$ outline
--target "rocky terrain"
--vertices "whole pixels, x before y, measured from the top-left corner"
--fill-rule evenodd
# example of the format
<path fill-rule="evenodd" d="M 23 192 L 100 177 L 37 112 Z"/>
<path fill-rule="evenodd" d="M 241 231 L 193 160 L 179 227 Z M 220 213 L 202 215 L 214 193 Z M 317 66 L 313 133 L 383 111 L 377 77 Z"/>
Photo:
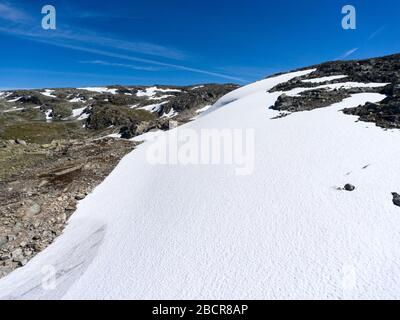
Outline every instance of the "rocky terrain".
<path fill-rule="evenodd" d="M 344 114 L 358 116 L 359 121 L 371 122 L 385 129 L 400 129 L 400 54 L 389 56 L 356 61 L 336 61 L 308 67 L 315 70 L 307 75 L 295 78 L 287 82 L 279 84 L 269 91 L 282 93 L 270 109 L 280 112 L 272 119 L 278 119 L 288 116 L 293 112 L 309 111 L 330 106 L 340 102 L 354 94 L 361 93 L 378 93 L 387 97 L 378 103 L 368 102 L 356 107 L 340 109 Z M 337 187 L 337 190 L 354 191 L 357 187 L 347 183 L 344 187 Z M 399 193 L 392 192 L 394 206 L 400 206 Z"/>
<path fill-rule="evenodd" d="M 351 94 L 363 92 L 375 92 L 387 95 L 387 98 L 378 104 L 370 103 L 354 108 L 350 108 L 343 110 L 344 113 L 358 116 L 361 121 L 373 122 L 377 125 L 384 128 L 400 128 L 400 122 L 399 114 L 400 98 L 400 54 L 385 57 L 354 61 L 338 61 L 325 63 L 310 67 L 317 69 L 312 74 L 302 77 L 294 79 L 286 83 L 276 86 L 270 92 L 295 90 L 299 88 L 307 88 L 307 90 L 293 96 L 281 96 L 272 109 L 284 112 L 292 112 L 310 110 L 321 107 L 325 107 L 342 100 Z M 366 83 L 379 83 L 387 85 L 380 87 L 367 87 L 339 86 L 331 91 L 330 86 L 338 85 L 342 83 L 353 83 L 351 82 Z M 312 79 L 321 79 L 321 81 L 313 82 Z"/>
<path fill-rule="evenodd" d="M 128 87 L 116 86 L 104 87 L 32 90 L 20 90 L 0 92 L 0 277 L 4 276 L 16 268 L 25 265 L 30 259 L 49 245 L 63 230 L 66 222 L 76 208 L 77 202 L 81 200 L 97 186 L 115 167 L 124 155 L 134 149 L 138 142 L 127 140 L 150 130 L 169 130 L 169 121 L 185 123 L 197 116 L 204 108 L 212 104 L 219 98 L 237 87 L 236 85 L 203 85 L 188 87 Z"/>

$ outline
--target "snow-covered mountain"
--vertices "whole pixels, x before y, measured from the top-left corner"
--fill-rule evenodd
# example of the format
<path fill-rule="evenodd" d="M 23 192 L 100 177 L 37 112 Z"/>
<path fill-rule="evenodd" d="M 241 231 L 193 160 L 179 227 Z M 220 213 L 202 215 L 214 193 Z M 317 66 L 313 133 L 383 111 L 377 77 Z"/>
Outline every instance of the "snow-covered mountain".
<path fill-rule="evenodd" d="M 400 190 L 400 152 L 397 105 L 399 56 L 363 61 L 330 63 L 268 78 L 233 91 L 224 96 L 194 121 L 159 135 L 142 137 L 149 140 L 125 157 L 107 179 L 80 203 L 64 232 L 53 244 L 24 266 L 0 281 L 0 298 L 82 299 L 127 298 L 140 299 L 362 299 L 400 298 L 400 212 L 392 193 Z M 237 169 L 241 162 L 230 161 L 210 163 L 196 162 L 196 156 L 186 161 L 172 161 L 156 165 L 148 158 L 156 146 L 160 150 L 174 150 L 180 142 L 189 151 L 198 150 L 198 137 L 209 130 L 250 134 L 244 149 L 251 153 L 249 171 L 239 175 Z"/>

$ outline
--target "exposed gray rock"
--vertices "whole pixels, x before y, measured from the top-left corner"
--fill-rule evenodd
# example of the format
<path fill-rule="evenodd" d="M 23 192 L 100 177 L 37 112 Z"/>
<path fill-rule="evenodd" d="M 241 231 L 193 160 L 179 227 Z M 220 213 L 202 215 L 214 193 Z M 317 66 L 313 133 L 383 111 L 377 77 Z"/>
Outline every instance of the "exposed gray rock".
<path fill-rule="evenodd" d="M 360 121 L 373 122 L 378 126 L 385 128 L 400 128 L 400 96 L 394 97 L 389 97 L 379 103 L 368 103 L 364 105 L 359 106 L 355 108 L 347 108 L 342 111 L 346 114 L 354 115 L 359 116 Z"/>
<path fill-rule="evenodd" d="M 8 238 L 5 236 L 0 236 L 0 248 L 4 245 L 8 243 Z"/>
<path fill-rule="evenodd" d="M 41 212 L 42 208 L 41 207 L 38 203 L 32 202 L 31 202 L 27 205 L 29 205 L 25 211 L 25 215 L 29 217 L 31 217 L 37 215 Z"/>
<path fill-rule="evenodd" d="M 181 112 L 188 109 L 197 110 L 207 105 L 213 104 L 220 98 L 230 92 L 238 88 L 238 86 L 233 84 L 229 84 L 223 85 L 214 84 L 212 85 L 207 85 L 199 87 L 193 90 L 187 90 L 170 98 L 168 103 L 163 105 L 158 112 L 158 115 L 161 116 L 164 114 L 168 114 L 172 109 L 178 112 Z"/>
<path fill-rule="evenodd" d="M 318 108 L 326 107 L 341 101 L 345 98 L 349 96 L 346 92 L 335 90 L 330 91 L 324 90 L 312 90 L 310 91 L 306 91 L 297 96 L 290 96 L 283 94 L 278 98 L 274 106 L 271 107 L 271 109 L 281 111 L 290 112 L 309 111 Z M 283 117 L 279 116 L 275 118 Z"/>

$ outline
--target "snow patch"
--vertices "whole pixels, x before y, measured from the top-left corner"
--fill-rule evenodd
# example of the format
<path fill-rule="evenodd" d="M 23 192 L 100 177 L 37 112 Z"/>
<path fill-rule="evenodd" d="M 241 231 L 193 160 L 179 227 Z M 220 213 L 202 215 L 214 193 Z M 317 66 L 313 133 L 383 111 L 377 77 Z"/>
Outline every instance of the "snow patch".
<path fill-rule="evenodd" d="M 163 112 L 165 113 L 160 117 L 162 118 L 164 117 L 171 118 L 179 114 L 172 108 L 171 109 L 168 113 Z"/>
<path fill-rule="evenodd" d="M 151 112 L 158 112 L 162 106 L 163 105 L 169 102 L 167 101 L 162 102 L 157 104 L 153 104 L 142 107 L 136 108 L 138 109 L 145 110 Z"/>
<path fill-rule="evenodd" d="M 172 95 L 162 95 L 164 96 L 156 97 L 150 97 L 149 100 L 163 100 L 174 96 Z"/>
<path fill-rule="evenodd" d="M 197 89 L 204 88 L 204 85 L 199 85 L 201 86 L 196 86 L 191 88 L 191 90 L 196 90 Z"/>
<path fill-rule="evenodd" d="M 346 75 L 337 75 L 333 76 L 330 76 L 318 78 L 302 80 L 302 82 L 309 83 L 322 83 L 324 82 L 336 80 L 345 78 L 349 77 Z"/>
<path fill-rule="evenodd" d="M 176 92 L 180 92 L 183 90 L 175 89 L 165 89 L 154 87 L 149 87 L 144 90 L 140 90 L 135 94 L 139 97 L 153 97 L 157 94 L 161 92 L 161 93 Z"/>
<path fill-rule="evenodd" d="M 77 103 L 81 102 L 83 103 L 87 101 L 82 97 L 76 97 L 74 98 L 73 98 L 69 100 L 68 101 L 72 103 Z"/>
<path fill-rule="evenodd" d="M 112 89 L 105 87 L 85 87 L 83 88 L 78 88 L 76 89 L 100 93 L 106 93 L 117 94 L 118 89 Z"/>
<path fill-rule="evenodd" d="M 44 91 L 40 92 L 42 95 L 53 98 L 57 98 L 58 97 L 52 94 L 56 91 L 55 90 L 47 89 L 46 89 Z"/>
<path fill-rule="evenodd" d="M 49 121 L 50 121 L 54 118 L 52 116 L 53 110 L 51 109 L 47 109 L 49 110 L 45 111 L 46 120 Z"/>
<path fill-rule="evenodd" d="M 10 103 L 19 101 L 22 97 L 19 97 L 6 101 Z"/>
<path fill-rule="evenodd" d="M 288 96 L 299 96 L 299 94 L 303 92 L 324 89 L 326 89 L 330 91 L 335 90 L 339 90 L 357 88 L 373 88 L 384 87 L 388 85 L 390 83 L 366 83 L 350 82 L 346 82 L 344 83 L 340 83 L 321 85 L 316 87 L 308 88 L 303 88 L 301 87 L 292 89 L 292 90 L 285 92 L 284 93 Z"/>

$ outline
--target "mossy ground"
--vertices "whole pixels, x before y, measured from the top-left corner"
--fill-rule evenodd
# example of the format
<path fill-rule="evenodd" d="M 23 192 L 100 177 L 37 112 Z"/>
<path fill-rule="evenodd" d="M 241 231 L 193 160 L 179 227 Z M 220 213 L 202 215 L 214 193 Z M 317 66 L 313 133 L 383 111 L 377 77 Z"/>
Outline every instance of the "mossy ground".
<path fill-rule="evenodd" d="M 51 122 L 47 123 L 34 121 L 30 122 L 21 122 L 5 125 L 0 131 L 0 139 L 7 140 L 11 140 L 20 139 L 32 143 L 44 144 L 52 142 L 53 140 L 68 139 L 77 139 L 87 137 L 93 134 L 82 128 L 82 123 L 76 122 Z"/>

